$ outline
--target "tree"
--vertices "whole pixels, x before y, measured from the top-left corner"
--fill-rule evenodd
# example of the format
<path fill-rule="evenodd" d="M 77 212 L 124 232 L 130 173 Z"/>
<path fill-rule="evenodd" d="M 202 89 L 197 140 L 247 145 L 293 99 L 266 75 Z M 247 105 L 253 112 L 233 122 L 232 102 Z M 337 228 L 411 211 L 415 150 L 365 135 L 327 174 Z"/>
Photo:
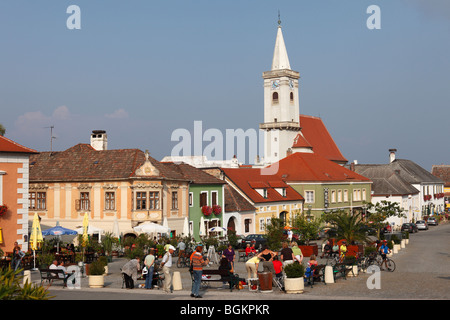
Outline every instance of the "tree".
<path fill-rule="evenodd" d="M 292 222 L 292 227 L 298 229 L 300 233 L 299 238 L 301 242 L 305 242 L 308 246 L 310 240 L 316 238 L 320 229 L 321 219 L 316 219 L 314 220 L 307 217 L 310 216 L 310 208 L 306 217 L 303 213 L 295 216 Z"/>
<path fill-rule="evenodd" d="M 6 134 L 6 129 L 1 123 L 0 125 L 0 135 L 3 136 L 4 136 L 5 132 Z"/>
<path fill-rule="evenodd" d="M 267 244 L 270 250 L 278 250 L 281 248 L 281 244 L 283 239 L 283 229 L 285 224 L 284 220 L 285 219 L 272 217 L 270 221 L 270 223 L 266 224 L 266 232 Z"/>
<path fill-rule="evenodd" d="M 375 205 L 372 203 L 368 203 L 367 206 L 368 210 L 366 218 L 367 223 L 372 227 L 376 229 L 378 238 L 380 238 L 380 230 L 384 227 L 386 223 L 386 219 L 392 217 L 397 217 L 402 218 L 406 216 L 403 214 L 403 210 L 397 202 L 393 202 L 382 200 L 381 202 L 377 202 Z"/>
<path fill-rule="evenodd" d="M 349 243 L 358 241 L 363 242 L 369 242 L 366 232 L 365 224 L 362 217 L 359 213 L 353 213 L 342 211 L 337 211 L 339 212 L 325 213 L 323 216 L 323 220 L 331 224 L 332 228 L 335 233 L 338 240 L 345 239 Z"/>

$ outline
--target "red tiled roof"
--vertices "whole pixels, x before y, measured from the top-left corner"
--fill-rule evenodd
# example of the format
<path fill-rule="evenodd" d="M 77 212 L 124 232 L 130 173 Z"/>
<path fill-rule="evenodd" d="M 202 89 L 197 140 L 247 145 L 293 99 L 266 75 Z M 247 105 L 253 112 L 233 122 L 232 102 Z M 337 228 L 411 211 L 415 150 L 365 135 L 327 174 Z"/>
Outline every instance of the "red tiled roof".
<path fill-rule="evenodd" d="M 311 144 L 304 138 L 302 134 L 299 133 L 294 140 L 294 142 L 292 148 L 312 148 Z"/>
<path fill-rule="evenodd" d="M 287 182 L 292 182 L 297 181 L 301 182 L 305 181 L 310 182 L 337 182 L 360 181 L 369 182 L 371 180 L 358 174 L 357 173 L 346 168 L 315 153 L 295 153 L 268 167 L 277 168 L 277 175 Z"/>
<path fill-rule="evenodd" d="M 237 212 L 254 211 L 257 209 L 249 202 L 238 192 L 232 187 L 227 184 L 224 188 L 225 192 L 225 212 Z"/>
<path fill-rule="evenodd" d="M 37 153 L 37 151 L 23 146 L 5 137 L 0 135 L 0 152 L 19 153 L 31 153 L 29 154 Z"/>
<path fill-rule="evenodd" d="M 347 162 L 347 159 L 343 157 L 339 149 L 323 123 L 321 118 L 305 115 L 300 115 L 300 121 L 301 131 L 307 143 L 309 143 L 313 148 L 314 153 L 318 154 L 332 161 Z"/>
<path fill-rule="evenodd" d="M 261 174 L 261 169 L 249 168 L 240 168 L 236 169 L 222 168 L 222 170 L 228 179 L 238 188 L 254 203 L 282 202 L 285 201 L 301 201 L 305 199 L 302 196 L 290 186 L 286 185 L 286 197 L 283 196 L 269 184 L 277 184 L 277 188 L 283 182 L 281 178 L 277 176 Z M 265 198 L 255 189 L 263 189 L 264 187 L 267 191 L 267 198 Z"/>

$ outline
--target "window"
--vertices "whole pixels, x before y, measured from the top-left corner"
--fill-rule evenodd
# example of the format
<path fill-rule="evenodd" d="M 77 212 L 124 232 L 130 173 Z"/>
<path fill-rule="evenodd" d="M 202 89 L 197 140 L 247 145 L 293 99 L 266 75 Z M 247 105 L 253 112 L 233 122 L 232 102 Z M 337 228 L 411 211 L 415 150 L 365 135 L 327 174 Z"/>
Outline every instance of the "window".
<path fill-rule="evenodd" d="M 115 210 L 115 192 L 105 192 L 105 210 Z"/>
<path fill-rule="evenodd" d="M 265 199 L 269 196 L 267 194 L 267 190 L 265 187 L 263 190 L 263 196 Z"/>
<path fill-rule="evenodd" d="M 147 208 L 147 193 L 145 192 L 136 192 L 136 209 L 139 210 L 146 210 Z"/>
<path fill-rule="evenodd" d="M 172 209 L 178 209 L 178 192 L 176 191 L 177 192 L 172 192 Z"/>
<path fill-rule="evenodd" d="M 189 192 L 189 206 L 192 207 L 193 205 L 193 193 L 191 192 Z"/>
<path fill-rule="evenodd" d="M 337 195 L 337 200 L 338 202 L 342 202 L 342 190 L 338 190 Z"/>
<path fill-rule="evenodd" d="M 294 96 L 293 92 L 290 92 L 290 102 L 292 103 L 294 100 Z"/>
<path fill-rule="evenodd" d="M 365 201 L 366 201 L 366 189 L 363 189 L 362 192 L 362 200 Z"/>
<path fill-rule="evenodd" d="M 314 197 L 314 191 L 305 191 L 305 203 L 313 203 L 315 202 Z"/>
<path fill-rule="evenodd" d="M 89 192 L 81 192 L 80 195 L 80 210 L 90 210 L 90 205 Z"/>
<path fill-rule="evenodd" d="M 29 209 L 38 210 L 46 210 L 46 192 L 30 192 L 29 195 Z"/>
<path fill-rule="evenodd" d="M 260 218 L 259 221 L 259 230 L 260 232 L 265 231 L 265 220 L 264 218 Z"/>
<path fill-rule="evenodd" d="M 208 199 L 207 194 L 208 196 L 207 192 L 201 192 L 200 195 L 200 207 L 206 206 L 208 204 L 207 197 Z"/>
<path fill-rule="evenodd" d="M 344 190 L 344 202 L 348 202 L 348 190 Z"/>
<path fill-rule="evenodd" d="M 278 103 L 278 94 L 279 93 L 275 92 L 272 94 L 272 97 L 273 103 L 276 103 L 274 104 Z"/>
<path fill-rule="evenodd" d="M 244 232 L 246 233 L 250 232 L 250 227 L 251 219 L 245 219 L 244 222 L 244 229 L 245 227 Z"/>
<path fill-rule="evenodd" d="M 336 202 L 336 192 L 337 191 L 333 190 L 331 192 L 331 202 L 334 203 Z"/>
<path fill-rule="evenodd" d="M 149 209 L 152 210 L 159 209 L 159 192 L 149 192 Z"/>
<path fill-rule="evenodd" d="M 211 194 L 211 205 L 213 206 L 218 204 L 218 200 L 217 198 L 218 194 L 217 191 L 212 191 Z"/>

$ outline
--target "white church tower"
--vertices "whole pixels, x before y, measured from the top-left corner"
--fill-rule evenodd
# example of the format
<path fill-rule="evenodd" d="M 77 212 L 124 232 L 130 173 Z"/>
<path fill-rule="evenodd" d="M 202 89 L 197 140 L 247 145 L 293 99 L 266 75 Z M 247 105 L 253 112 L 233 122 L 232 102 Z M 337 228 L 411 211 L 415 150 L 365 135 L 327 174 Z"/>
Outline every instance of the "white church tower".
<path fill-rule="evenodd" d="M 287 153 L 291 151 L 294 140 L 300 131 L 299 114 L 299 80 L 300 76 L 299 72 L 291 70 L 287 52 L 283 37 L 281 25 L 281 21 L 278 19 L 278 27 L 271 70 L 263 72 L 264 86 L 264 123 L 260 124 L 260 129 L 264 131 L 264 161 L 266 165 L 272 163 L 276 162 L 287 156 Z"/>

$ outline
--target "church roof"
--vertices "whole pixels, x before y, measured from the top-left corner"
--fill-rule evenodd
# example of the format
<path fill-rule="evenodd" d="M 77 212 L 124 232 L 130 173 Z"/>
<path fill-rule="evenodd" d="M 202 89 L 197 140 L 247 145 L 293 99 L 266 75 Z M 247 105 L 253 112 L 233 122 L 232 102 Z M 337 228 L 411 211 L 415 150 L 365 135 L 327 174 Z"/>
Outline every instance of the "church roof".
<path fill-rule="evenodd" d="M 5 137 L 0 135 L 0 152 L 17 153 L 27 153 L 31 154 L 33 153 L 37 153 L 37 151 L 23 146 Z"/>
<path fill-rule="evenodd" d="M 351 182 L 369 182 L 371 180 L 338 164 L 316 153 L 294 153 L 268 167 L 270 168 L 275 168 L 278 176 L 287 183 L 294 182 L 342 182 L 346 183 Z"/>
<path fill-rule="evenodd" d="M 330 134 L 324 124 L 321 118 L 305 115 L 300 115 L 300 121 L 301 131 L 307 143 L 311 145 L 315 154 L 317 154 L 329 160 L 337 162 L 342 162 L 346 163 L 347 159 L 343 156 Z M 305 142 L 301 140 L 298 140 L 299 143 L 305 144 Z"/>

